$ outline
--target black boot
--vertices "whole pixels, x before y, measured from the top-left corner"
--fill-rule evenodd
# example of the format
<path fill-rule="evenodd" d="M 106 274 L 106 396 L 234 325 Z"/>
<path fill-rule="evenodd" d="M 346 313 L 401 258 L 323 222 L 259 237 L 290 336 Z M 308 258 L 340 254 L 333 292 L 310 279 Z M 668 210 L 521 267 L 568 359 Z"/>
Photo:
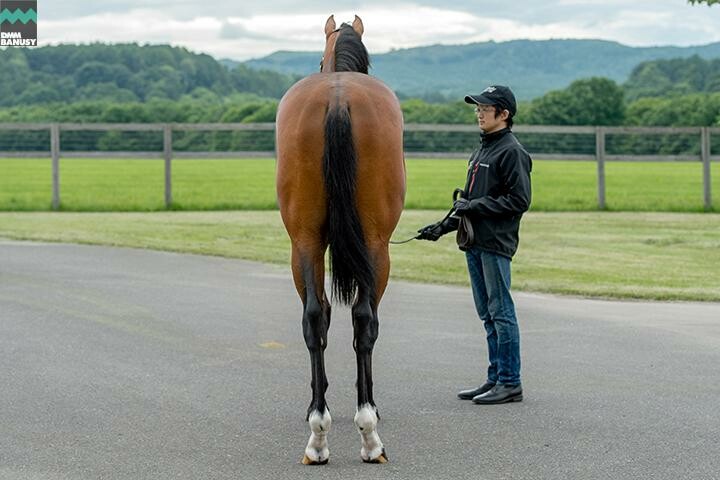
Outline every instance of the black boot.
<path fill-rule="evenodd" d="M 522 387 L 520 384 L 516 385 L 511 385 L 497 384 L 492 389 L 485 393 L 477 396 L 473 398 L 473 403 L 486 405 L 493 404 L 498 404 L 522 401 L 523 397 Z"/>
<path fill-rule="evenodd" d="M 458 393 L 458 398 L 465 400 L 470 400 L 477 396 L 481 395 L 491 390 L 495 385 L 495 384 L 487 382 L 486 383 L 474 389 L 464 390 Z"/>

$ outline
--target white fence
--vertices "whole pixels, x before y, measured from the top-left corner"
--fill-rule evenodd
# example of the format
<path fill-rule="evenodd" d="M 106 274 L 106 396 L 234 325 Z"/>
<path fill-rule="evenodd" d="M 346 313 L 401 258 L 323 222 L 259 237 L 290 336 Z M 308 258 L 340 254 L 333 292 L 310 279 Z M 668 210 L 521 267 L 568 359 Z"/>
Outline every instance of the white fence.
<path fill-rule="evenodd" d="M 60 204 L 60 158 L 144 158 L 165 159 L 165 204 L 169 207 L 172 203 L 172 158 L 215 158 L 274 157 L 273 142 L 274 123 L 171 124 L 123 123 L 0 123 L 0 158 L 27 158 L 52 157 L 52 209 L 58 209 Z M 599 209 L 605 209 L 605 162 L 610 161 L 626 161 L 701 162 L 703 174 L 703 196 L 705 209 L 711 209 L 711 162 L 720 160 L 720 154 L 712 154 L 713 139 L 720 140 L 720 128 L 704 127 L 604 127 L 582 126 L 539 126 L 518 125 L 512 128 L 536 160 L 551 159 L 555 160 L 592 161 L 597 164 L 597 196 Z M 466 158 L 475 144 L 478 127 L 473 125 L 405 124 L 406 156 L 418 158 Z M 106 145 L 102 148 L 95 147 L 98 134 L 117 135 L 114 145 L 122 147 L 122 132 L 147 133 L 156 136 L 147 143 L 151 148 L 118 149 Z M 206 142 L 201 133 L 215 135 L 220 132 L 243 135 L 246 143 L 223 140 Z M 28 132 L 39 132 L 37 139 L 18 144 L 12 139 Z M 84 133 L 96 137 L 73 143 L 71 136 L 77 138 Z M 174 140 L 184 136 L 185 147 L 174 146 Z M 265 135 L 261 142 L 246 142 L 256 135 Z M 213 147 L 202 151 L 194 151 L 194 145 Z M 662 144 L 653 144 L 652 137 L 662 137 Z M 93 149 L 82 149 L 83 144 L 94 145 Z M 60 142 L 64 133 L 68 138 Z M 608 139 L 612 143 L 608 151 Z"/>

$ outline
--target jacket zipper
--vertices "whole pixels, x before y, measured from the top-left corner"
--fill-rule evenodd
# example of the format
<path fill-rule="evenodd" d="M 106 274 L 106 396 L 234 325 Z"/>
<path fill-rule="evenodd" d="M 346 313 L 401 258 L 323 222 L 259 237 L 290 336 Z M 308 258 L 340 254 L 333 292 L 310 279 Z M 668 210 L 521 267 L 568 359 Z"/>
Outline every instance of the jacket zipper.
<path fill-rule="evenodd" d="M 468 190 L 466 194 L 468 198 L 469 196 L 472 191 L 474 184 L 476 176 L 477 171 L 479 166 L 479 161 L 476 161 L 473 168 L 470 184 Z"/>

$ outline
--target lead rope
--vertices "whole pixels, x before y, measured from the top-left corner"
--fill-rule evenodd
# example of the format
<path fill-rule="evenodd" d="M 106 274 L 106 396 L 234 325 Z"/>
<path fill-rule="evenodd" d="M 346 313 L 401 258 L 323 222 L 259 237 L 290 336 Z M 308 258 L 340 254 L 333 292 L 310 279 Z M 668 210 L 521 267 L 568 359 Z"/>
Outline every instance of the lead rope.
<path fill-rule="evenodd" d="M 402 241 L 389 241 L 390 244 L 398 245 L 407 243 L 413 240 L 414 240 L 418 239 L 419 235 L 419 233 L 417 236 L 409 238 L 409 239 Z"/>
<path fill-rule="evenodd" d="M 413 240 L 419 239 L 420 235 L 419 234 L 406 240 L 400 241 L 389 241 L 390 244 L 398 245 L 407 243 Z M 453 203 L 457 199 L 458 195 L 463 195 L 464 193 L 462 189 L 456 188 L 453 194 Z M 445 216 L 439 223 L 441 223 L 451 216 L 455 212 L 452 207 Z"/>

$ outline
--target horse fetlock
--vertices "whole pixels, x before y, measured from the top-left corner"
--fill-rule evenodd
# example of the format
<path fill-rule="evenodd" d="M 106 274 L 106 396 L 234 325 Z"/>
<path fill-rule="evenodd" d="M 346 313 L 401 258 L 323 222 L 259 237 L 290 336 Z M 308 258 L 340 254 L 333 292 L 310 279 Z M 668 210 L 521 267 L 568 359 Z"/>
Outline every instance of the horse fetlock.
<path fill-rule="evenodd" d="M 311 434 L 305 450 L 305 455 L 303 459 L 303 463 L 308 465 L 317 464 L 323 464 L 327 463 L 329 456 L 329 451 L 327 439 L 327 434 L 330 428 L 332 421 L 329 411 L 326 409 L 322 414 L 317 410 L 313 410 L 310 415 L 308 420 L 311 430 Z"/>
<path fill-rule="evenodd" d="M 354 420 L 356 426 L 361 434 L 371 432 L 375 430 L 378 420 L 375 408 L 370 403 L 358 408 Z"/>
<path fill-rule="evenodd" d="M 332 423 L 332 419 L 328 409 L 326 408 L 322 414 L 317 410 L 312 411 L 308 419 L 311 431 L 317 436 L 325 436 L 330 429 Z"/>
<path fill-rule="evenodd" d="M 361 437 L 361 458 L 366 462 L 370 462 L 385 463 L 386 458 L 383 444 L 376 430 L 378 419 L 375 406 L 367 404 L 359 408 L 355 416 L 355 424 Z"/>

